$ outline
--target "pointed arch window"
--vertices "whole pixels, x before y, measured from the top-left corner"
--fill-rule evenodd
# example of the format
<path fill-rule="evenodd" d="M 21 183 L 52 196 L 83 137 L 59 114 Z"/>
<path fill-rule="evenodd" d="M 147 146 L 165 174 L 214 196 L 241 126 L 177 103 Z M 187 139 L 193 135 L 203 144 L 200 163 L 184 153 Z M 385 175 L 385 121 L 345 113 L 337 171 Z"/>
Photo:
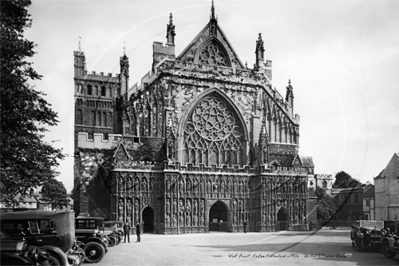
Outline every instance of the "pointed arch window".
<path fill-rule="evenodd" d="M 229 66 L 229 61 L 227 55 L 222 48 L 218 44 L 214 42 L 210 42 L 207 46 L 205 46 L 199 55 L 198 62 L 201 63 L 209 65 L 224 66 Z"/>
<path fill-rule="evenodd" d="M 242 155 L 243 145 L 243 133 L 241 128 L 238 124 L 238 120 L 223 101 L 213 95 L 205 98 L 193 109 L 186 122 L 184 128 L 184 146 L 185 150 L 184 159 L 184 163 L 191 163 L 195 165 L 202 163 L 208 166 L 226 164 L 230 166 L 235 164 L 242 165 L 243 163 Z"/>

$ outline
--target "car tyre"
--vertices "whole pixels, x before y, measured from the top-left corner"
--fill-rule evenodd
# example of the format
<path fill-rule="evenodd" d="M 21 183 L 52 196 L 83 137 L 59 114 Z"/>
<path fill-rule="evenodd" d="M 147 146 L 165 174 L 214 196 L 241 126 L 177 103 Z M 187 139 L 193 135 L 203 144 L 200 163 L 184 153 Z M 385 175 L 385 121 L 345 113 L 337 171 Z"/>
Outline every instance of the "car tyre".
<path fill-rule="evenodd" d="M 392 251 L 389 250 L 389 246 L 388 241 L 384 241 L 382 245 L 382 251 L 385 257 L 390 258 L 394 258 L 396 254 L 396 252 Z"/>
<path fill-rule="evenodd" d="M 115 246 L 116 244 L 116 238 L 112 235 L 108 235 L 108 239 L 109 241 L 108 246 L 111 247 Z"/>
<path fill-rule="evenodd" d="M 54 266 L 61 266 L 61 265 L 58 260 L 54 257 L 50 255 L 48 259 L 48 261 L 49 265 Z"/>
<path fill-rule="evenodd" d="M 60 255 L 55 251 L 46 249 L 46 250 L 50 255 L 49 262 L 50 260 L 50 265 L 62 265 L 64 264 L 62 259 Z M 51 257 L 51 261 L 50 259 Z"/>
<path fill-rule="evenodd" d="M 87 243 L 84 248 L 85 252 L 85 257 L 86 255 L 85 261 L 92 263 L 96 263 L 100 261 L 104 257 L 105 253 L 105 249 L 104 248 L 101 244 L 94 242 L 89 242 L 91 243 Z"/>

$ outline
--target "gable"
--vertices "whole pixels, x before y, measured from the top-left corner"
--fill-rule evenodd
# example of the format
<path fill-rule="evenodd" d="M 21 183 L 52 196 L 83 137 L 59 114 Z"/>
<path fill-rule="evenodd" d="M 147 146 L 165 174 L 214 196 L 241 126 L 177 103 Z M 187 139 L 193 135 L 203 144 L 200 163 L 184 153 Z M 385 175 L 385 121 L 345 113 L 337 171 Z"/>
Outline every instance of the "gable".
<path fill-rule="evenodd" d="M 217 24 L 216 20 L 211 20 L 190 43 L 183 51 L 178 57 L 177 59 L 182 61 L 194 63 L 198 63 L 222 66 L 230 67 L 234 64 L 238 68 L 243 69 L 244 66 L 238 57 L 230 43 L 221 29 Z"/>
<path fill-rule="evenodd" d="M 125 161 L 130 160 L 130 157 L 123 143 L 121 142 L 118 146 L 113 156 L 115 162 L 116 161 Z"/>

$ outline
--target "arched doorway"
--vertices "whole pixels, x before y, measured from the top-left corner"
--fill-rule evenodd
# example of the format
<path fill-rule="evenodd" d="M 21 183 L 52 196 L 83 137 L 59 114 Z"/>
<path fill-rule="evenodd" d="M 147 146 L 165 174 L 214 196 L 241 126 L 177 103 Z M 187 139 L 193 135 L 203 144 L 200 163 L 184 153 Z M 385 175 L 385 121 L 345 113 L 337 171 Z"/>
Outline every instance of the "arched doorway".
<path fill-rule="evenodd" d="M 212 205 L 210 209 L 209 214 L 209 231 L 222 231 L 227 232 L 229 227 L 228 224 L 228 211 L 227 207 L 223 202 L 219 201 Z"/>
<path fill-rule="evenodd" d="M 142 215 L 143 221 L 143 229 L 142 227 L 143 233 L 153 233 L 154 229 L 154 212 L 152 208 L 150 207 L 146 207 L 143 211 Z"/>
<path fill-rule="evenodd" d="M 286 208 L 282 207 L 281 207 L 279 211 L 278 210 L 277 219 L 278 229 L 281 230 L 287 230 L 288 228 L 288 217 Z"/>

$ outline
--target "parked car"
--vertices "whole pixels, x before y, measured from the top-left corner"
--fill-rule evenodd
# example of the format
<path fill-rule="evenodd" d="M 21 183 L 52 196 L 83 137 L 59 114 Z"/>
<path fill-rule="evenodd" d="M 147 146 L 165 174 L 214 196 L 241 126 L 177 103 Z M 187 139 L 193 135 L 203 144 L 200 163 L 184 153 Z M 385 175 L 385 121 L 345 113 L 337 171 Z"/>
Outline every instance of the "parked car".
<path fill-rule="evenodd" d="M 78 266 L 84 261 L 84 253 L 78 248 L 74 246 L 75 237 L 74 222 L 74 212 L 59 212 L 35 210 L 33 211 L 26 211 L 3 213 L 0 215 L 1 227 L 1 251 L 5 252 L 14 250 L 14 246 L 21 241 L 26 243 L 28 250 L 32 249 L 34 251 L 39 247 L 50 255 L 49 259 L 53 265 L 69 265 Z"/>
<path fill-rule="evenodd" d="M 104 224 L 104 234 L 106 234 L 110 239 L 115 238 L 116 244 L 117 245 L 122 241 L 124 233 L 123 235 L 123 231 L 122 229 L 123 225 L 123 222 L 119 221 L 105 221 Z"/>
<path fill-rule="evenodd" d="M 388 221 L 387 223 L 386 230 L 385 228 L 383 232 L 382 245 L 382 251 L 385 257 L 390 258 L 394 258 L 399 252 L 399 223 L 397 222 Z"/>
<path fill-rule="evenodd" d="M 382 245 L 382 241 L 383 235 L 382 235 L 384 228 L 384 221 L 366 220 L 360 220 L 358 224 L 352 225 L 351 236 L 352 246 L 356 248 L 360 252 L 367 250 L 380 250 Z"/>
<path fill-rule="evenodd" d="M 373 250 L 371 249 L 377 250 L 381 248 L 382 242 L 382 235 L 381 228 L 363 227 L 353 225 L 355 226 L 352 226 L 351 234 L 352 246 L 354 247 L 360 252 L 367 250 Z"/>
<path fill-rule="evenodd" d="M 0 261 L 2 265 L 56 265 L 59 263 L 46 251 L 36 246 L 28 246 L 25 239 L 18 241 L 13 239 L 9 239 L 3 238 L 4 234 L 1 234 L 1 261 Z"/>
<path fill-rule="evenodd" d="M 94 217 L 79 217 L 75 218 L 75 222 L 76 238 L 84 244 L 84 249 L 86 257 L 86 261 L 94 263 L 100 261 L 108 251 L 108 247 L 109 239 L 103 234 L 104 222 L 104 218 Z"/>

